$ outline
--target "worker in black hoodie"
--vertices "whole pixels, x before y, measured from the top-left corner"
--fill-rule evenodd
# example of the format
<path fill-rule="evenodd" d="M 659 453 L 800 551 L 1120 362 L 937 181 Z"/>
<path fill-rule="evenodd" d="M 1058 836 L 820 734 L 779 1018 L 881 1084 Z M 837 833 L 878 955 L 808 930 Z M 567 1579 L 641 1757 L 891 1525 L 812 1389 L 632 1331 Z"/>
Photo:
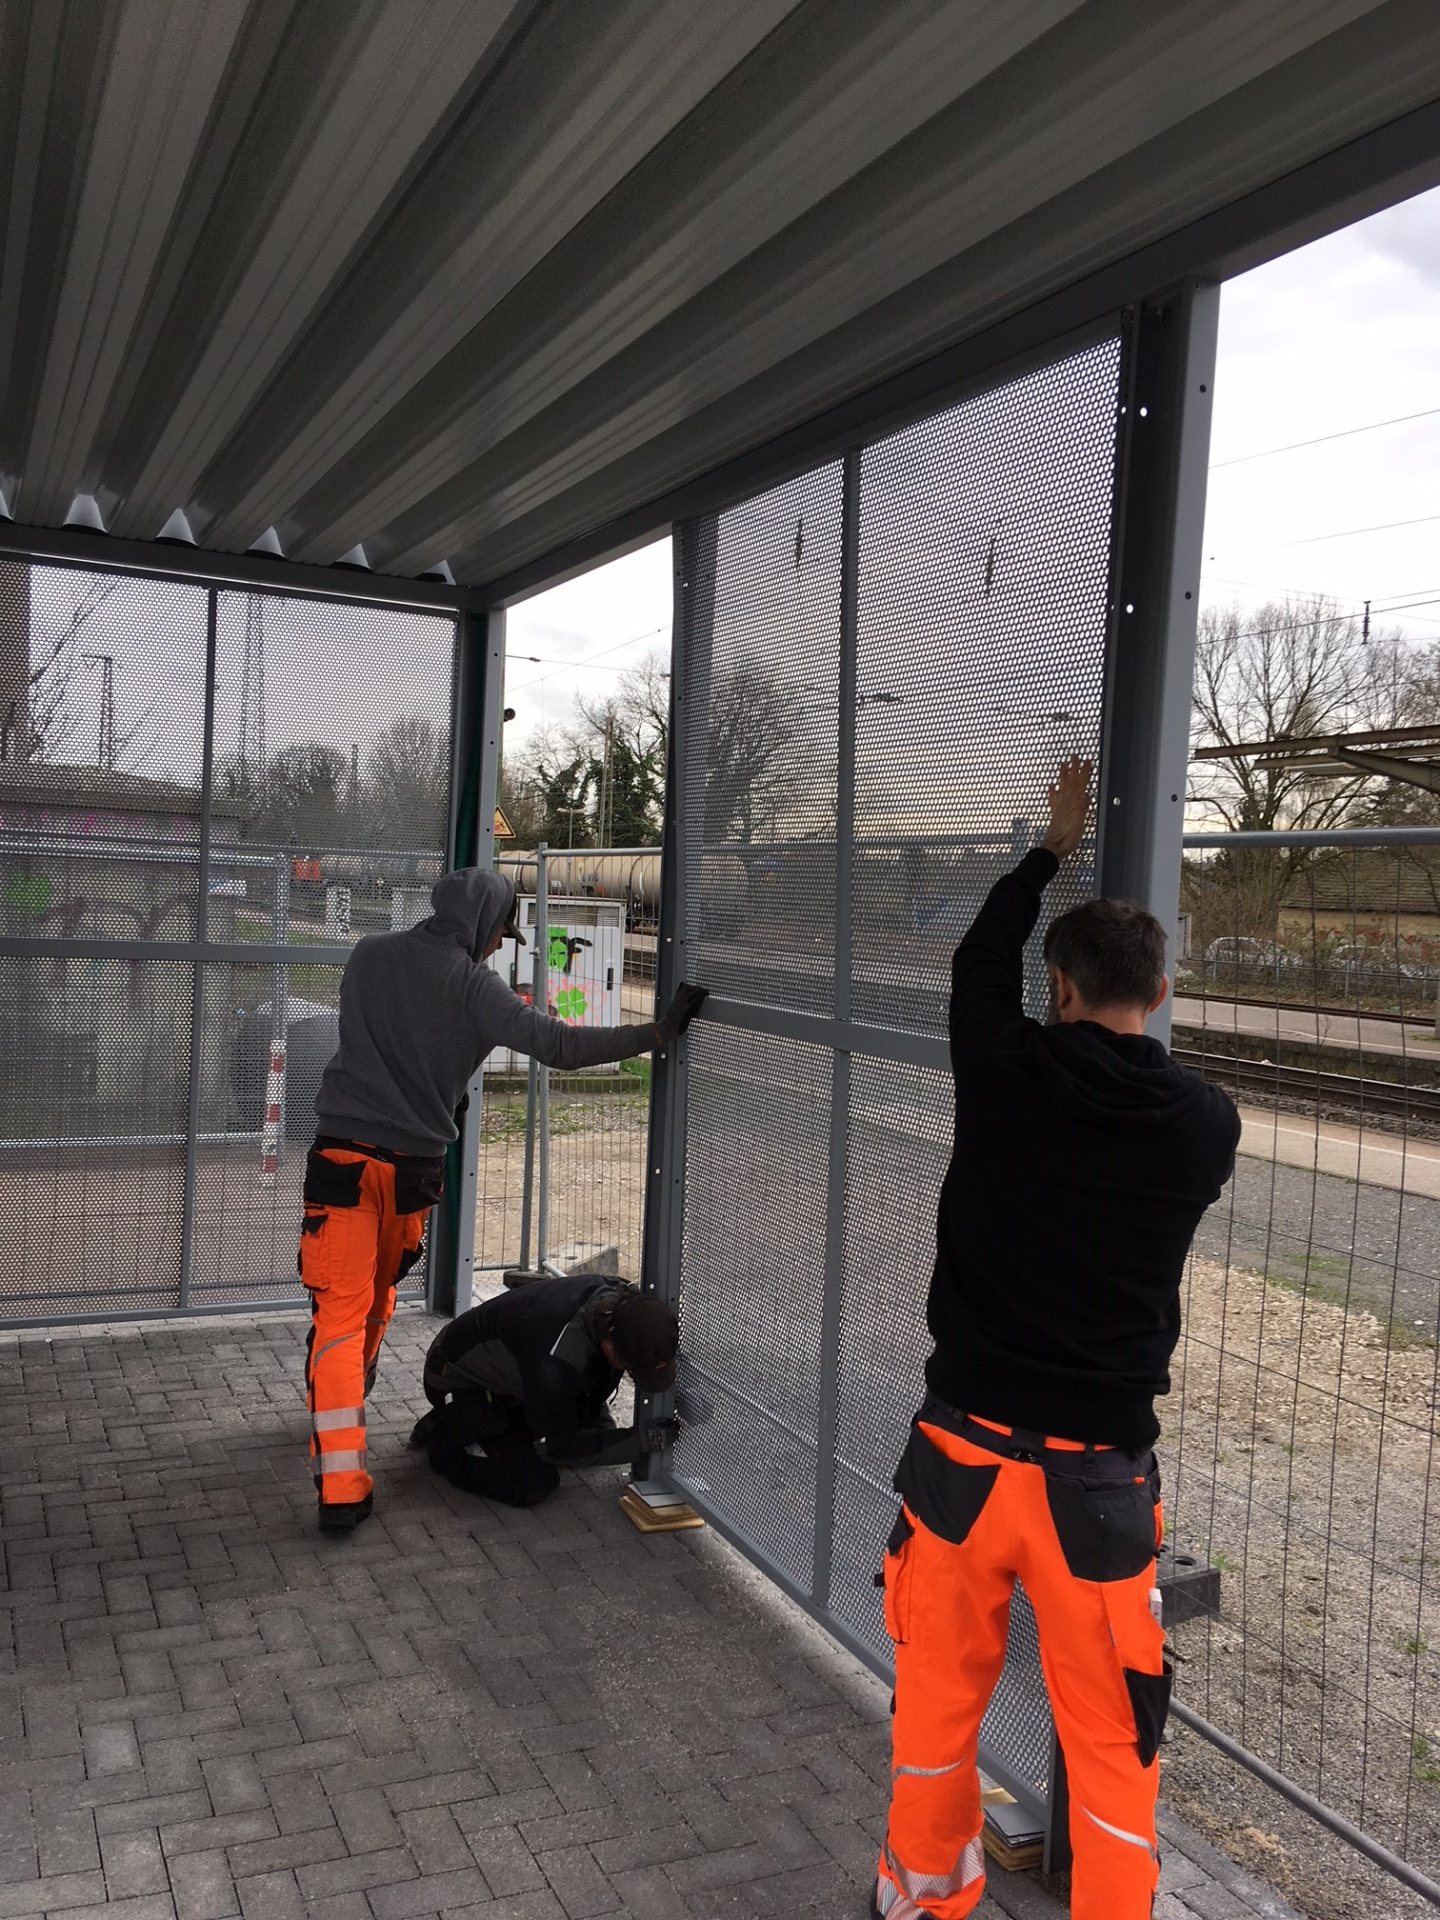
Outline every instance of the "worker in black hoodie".
<path fill-rule="evenodd" d="M 1176 1064 L 1143 1027 L 1166 995 L 1163 928 L 1130 903 L 1095 900 L 1056 919 L 1044 940 L 1055 1017 L 1044 1026 L 1023 1012 L 1023 950 L 1039 916 L 1043 890 L 1084 834 L 1091 764 L 1072 759 L 1051 788 L 1046 838 L 994 886 L 954 957 L 949 1037 L 955 1081 L 955 1153 L 939 1199 L 937 1258 L 929 1300 L 928 1390 L 895 1479 L 904 1501 L 885 1558 L 886 1617 L 896 1647 L 893 1794 L 871 1911 L 890 1920 L 962 1920 L 983 1897 L 982 1812 L 976 1768 L 979 1724 L 1003 1663 L 1011 1592 L 1020 1578 L 1037 1616 L 1044 1673 L 1069 1774 L 1073 1920 L 1138 1920 L 1150 1914 L 1159 1869 L 1154 1819 L 1159 1743 L 1170 1692 L 1153 1566 L 1162 1534 L 1153 1399 L 1169 1390 L 1168 1364 L 1179 1333 L 1181 1272 L 1196 1225 L 1231 1173 L 1240 1127 L 1226 1094 Z"/>
<path fill-rule="evenodd" d="M 372 1481 L 367 1469 L 364 1405 L 401 1278 L 419 1261 L 425 1221 L 441 1191 L 445 1148 L 457 1138 L 456 1110 L 481 1063 L 496 1046 L 524 1053 L 562 1070 L 615 1061 L 674 1044 L 704 1000 L 704 990 L 683 985 L 659 1021 L 609 1028 L 570 1026 L 523 1002 L 486 963 L 507 935 L 519 939 L 513 883 L 486 868 L 444 874 L 432 891 L 433 915 L 407 931 L 372 935 L 359 942 L 345 965 L 340 994 L 338 1050 L 326 1068 L 317 1098 L 318 1135 L 307 1161 L 299 1270 L 313 1302 L 306 1369 L 312 1427 L 310 1449 L 322 1531 L 349 1532 L 372 1511 Z"/>
<path fill-rule="evenodd" d="M 656 1452 L 677 1438 L 677 1420 L 616 1427 L 608 1406 L 626 1373 L 640 1394 L 664 1393 L 675 1386 L 679 1323 L 672 1307 L 618 1279 L 574 1275 L 542 1278 L 493 1296 L 443 1326 L 429 1347 L 422 1382 L 433 1410 L 416 1425 L 409 1444 L 425 1448 L 434 1470 L 463 1490 L 517 1506 L 537 1505 L 560 1485 L 559 1469 L 631 1464 L 643 1453 Z"/>

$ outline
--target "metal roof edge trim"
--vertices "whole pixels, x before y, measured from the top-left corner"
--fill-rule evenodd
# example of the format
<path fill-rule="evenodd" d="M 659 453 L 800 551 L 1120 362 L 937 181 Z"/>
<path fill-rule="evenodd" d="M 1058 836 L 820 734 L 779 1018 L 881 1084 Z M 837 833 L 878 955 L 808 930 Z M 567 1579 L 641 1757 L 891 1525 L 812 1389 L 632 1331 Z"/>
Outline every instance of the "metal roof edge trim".
<path fill-rule="evenodd" d="M 738 457 L 484 584 L 476 592 L 490 604 L 510 604 L 657 538 L 677 519 L 722 508 L 819 460 L 835 456 L 858 438 L 878 437 L 924 411 L 1005 376 L 1013 364 L 1064 349 L 1125 308 L 1173 292 L 1182 281 L 1228 279 L 1440 182 L 1440 104 L 1437 99 L 1336 148 L 981 330 Z"/>
<path fill-rule="evenodd" d="M 88 570 L 153 575 L 208 585 L 388 607 L 393 609 L 457 615 L 483 603 L 475 590 L 354 570 L 339 570 L 250 553 L 233 554 L 163 542 L 137 541 L 100 533 L 38 527 L 16 522 L 0 522 L 0 557 Z"/>

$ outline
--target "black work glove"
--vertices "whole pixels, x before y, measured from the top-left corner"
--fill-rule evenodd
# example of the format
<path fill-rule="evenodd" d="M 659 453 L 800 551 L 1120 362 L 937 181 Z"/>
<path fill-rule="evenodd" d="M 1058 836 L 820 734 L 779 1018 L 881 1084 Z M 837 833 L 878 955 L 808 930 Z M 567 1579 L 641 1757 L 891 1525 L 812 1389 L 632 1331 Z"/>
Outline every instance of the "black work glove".
<path fill-rule="evenodd" d="M 668 1008 L 654 1024 L 658 1043 L 663 1048 L 669 1048 L 683 1034 L 708 996 L 708 989 L 682 982 Z"/>
<path fill-rule="evenodd" d="M 646 1423 L 641 1432 L 646 1453 L 658 1453 L 672 1447 L 678 1439 L 682 1430 L 682 1423 L 678 1417 L 671 1417 Z"/>

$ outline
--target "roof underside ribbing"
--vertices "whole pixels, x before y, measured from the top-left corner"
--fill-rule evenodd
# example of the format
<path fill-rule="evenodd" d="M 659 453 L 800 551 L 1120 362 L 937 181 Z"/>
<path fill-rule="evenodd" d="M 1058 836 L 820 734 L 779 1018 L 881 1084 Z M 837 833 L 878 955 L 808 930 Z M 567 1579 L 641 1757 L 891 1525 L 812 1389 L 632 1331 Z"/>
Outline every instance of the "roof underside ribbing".
<path fill-rule="evenodd" d="M 0 492 L 15 520 L 50 529 L 87 516 L 114 534 L 152 540 L 179 511 L 198 545 L 238 553 L 263 540 L 293 559 L 327 565 L 359 548 L 375 570 L 413 576 L 447 561 L 461 582 L 506 575 L 906 367 L 1440 96 L 1440 34 L 1433 0 L 545 0 L 0 0 Z"/>

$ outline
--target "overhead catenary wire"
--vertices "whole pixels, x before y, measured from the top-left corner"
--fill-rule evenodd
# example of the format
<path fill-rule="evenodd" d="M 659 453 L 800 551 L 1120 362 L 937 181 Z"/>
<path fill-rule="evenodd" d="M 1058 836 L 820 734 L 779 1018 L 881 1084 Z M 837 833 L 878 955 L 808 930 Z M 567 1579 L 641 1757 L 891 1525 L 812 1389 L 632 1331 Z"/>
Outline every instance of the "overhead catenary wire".
<path fill-rule="evenodd" d="M 1332 441 L 1356 436 L 1440 415 L 1440 406 L 1420 410 L 1410 414 L 1370 422 L 1297 441 L 1257 450 L 1211 463 L 1209 470 L 1214 471 L 1315 446 Z"/>
<path fill-rule="evenodd" d="M 670 631 L 671 623 L 667 621 L 643 632 L 629 637 L 599 650 L 589 657 L 566 660 L 560 664 L 574 670 L 587 669 L 606 655 Z M 554 674 L 541 675 L 508 691 L 513 696 L 543 683 Z"/>

